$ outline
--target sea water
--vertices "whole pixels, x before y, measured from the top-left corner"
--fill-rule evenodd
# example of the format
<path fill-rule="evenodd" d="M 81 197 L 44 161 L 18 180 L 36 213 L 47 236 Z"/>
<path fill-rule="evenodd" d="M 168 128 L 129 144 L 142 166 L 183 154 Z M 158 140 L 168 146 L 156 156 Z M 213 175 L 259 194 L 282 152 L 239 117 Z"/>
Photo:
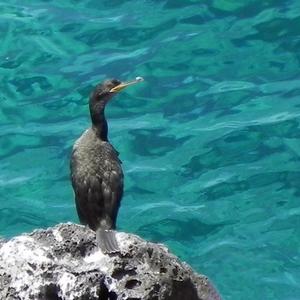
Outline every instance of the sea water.
<path fill-rule="evenodd" d="M 90 124 L 88 108 L 88 96 L 94 85 L 107 78 L 130 80 L 142 75 L 144 82 L 127 89 L 113 99 L 106 110 L 109 123 L 109 138 L 119 152 L 125 174 L 125 192 L 118 220 L 118 229 L 137 234 L 149 240 L 166 244 L 172 251 L 196 270 L 209 276 L 225 299 L 262 300 L 300 300 L 300 127 L 300 78 L 299 74 L 300 24 L 300 2 L 296 0 L 283 1 L 269 0 L 202 0 L 83 0 L 42 1 L 0 0 L 0 121 L 0 235 L 7 238 L 38 228 L 45 228 L 61 222 L 78 222 L 69 175 L 69 159 L 73 143 Z"/>

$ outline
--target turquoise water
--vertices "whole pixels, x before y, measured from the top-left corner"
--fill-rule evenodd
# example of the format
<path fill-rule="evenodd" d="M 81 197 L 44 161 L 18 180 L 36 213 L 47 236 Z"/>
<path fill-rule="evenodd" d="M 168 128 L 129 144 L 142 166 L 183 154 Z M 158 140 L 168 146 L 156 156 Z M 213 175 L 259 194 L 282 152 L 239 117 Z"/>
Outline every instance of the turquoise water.
<path fill-rule="evenodd" d="M 138 234 L 150 240 L 165 243 L 181 258 L 211 278 L 225 299 L 279 299 L 290 300 L 300 299 L 300 128 L 300 78 L 299 74 L 300 46 L 300 1 L 256 0 L 241 1 L 227 0 L 200 1 L 192 0 L 138 0 L 42 1 L 0 0 L 1 59 L 0 64 L 1 89 L 0 98 L 0 159 L 0 235 L 7 237 L 68 221 L 77 222 L 69 176 L 69 157 L 73 142 L 89 124 L 87 98 L 92 86 L 110 76 L 125 80 L 140 76 L 145 77 L 145 82 L 127 90 L 113 100 L 107 110 L 110 128 L 110 139 L 121 154 L 125 175 L 125 193 L 118 221 L 118 229 Z"/>

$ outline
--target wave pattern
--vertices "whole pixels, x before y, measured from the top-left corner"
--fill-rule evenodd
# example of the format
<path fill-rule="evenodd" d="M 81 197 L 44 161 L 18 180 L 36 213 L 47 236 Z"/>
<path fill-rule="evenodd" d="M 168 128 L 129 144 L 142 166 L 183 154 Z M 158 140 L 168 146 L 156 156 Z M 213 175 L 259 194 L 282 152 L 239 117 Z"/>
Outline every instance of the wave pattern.
<path fill-rule="evenodd" d="M 300 38 L 300 1 L 253 0 L 241 1 L 185 1 L 157 0 L 142 1 L 96 0 L 33 1 L 29 3 L 19 0 L 4 2 L 0 0 L 1 59 L 0 64 L 1 85 L 0 90 L 0 160 L 0 235 L 7 237 L 37 228 L 50 226 L 60 222 L 77 221 L 69 178 L 69 157 L 73 142 L 89 124 L 87 98 L 92 86 L 107 77 L 115 77 L 126 80 L 138 76 L 146 78 L 144 83 L 123 93 L 113 101 L 107 111 L 110 127 L 110 139 L 120 152 L 126 175 L 126 188 L 118 222 L 120 230 L 137 233 L 151 240 L 166 243 L 175 253 L 212 279 L 226 299 L 297 299 L 300 295 L 299 251 L 300 247 L 299 199 L 300 195 L 300 146 L 299 142 L 300 100 L 299 54 Z"/>

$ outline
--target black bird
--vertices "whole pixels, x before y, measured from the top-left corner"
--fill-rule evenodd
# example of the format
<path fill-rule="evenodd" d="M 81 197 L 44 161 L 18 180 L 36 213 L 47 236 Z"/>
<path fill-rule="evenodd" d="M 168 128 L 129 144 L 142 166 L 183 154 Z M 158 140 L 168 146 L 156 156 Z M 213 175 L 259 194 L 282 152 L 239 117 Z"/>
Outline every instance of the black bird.
<path fill-rule="evenodd" d="M 118 252 L 119 250 L 115 235 L 116 221 L 121 199 L 123 194 L 123 173 L 118 153 L 109 142 L 108 137 L 108 127 L 105 115 L 105 106 L 113 97 L 118 92 L 128 86 L 143 80 L 139 77 L 130 82 L 123 83 L 115 79 L 105 81 L 104 83 L 98 84 L 90 96 L 89 105 L 90 113 L 92 124 L 91 128 L 87 129 L 75 143 L 73 147 L 70 164 L 72 185 L 74 190 L 77 213 L 82 224 L 87 224 L 92 230 L 96 231 L 97 242 L 104 253 L 109 253 Z"/>

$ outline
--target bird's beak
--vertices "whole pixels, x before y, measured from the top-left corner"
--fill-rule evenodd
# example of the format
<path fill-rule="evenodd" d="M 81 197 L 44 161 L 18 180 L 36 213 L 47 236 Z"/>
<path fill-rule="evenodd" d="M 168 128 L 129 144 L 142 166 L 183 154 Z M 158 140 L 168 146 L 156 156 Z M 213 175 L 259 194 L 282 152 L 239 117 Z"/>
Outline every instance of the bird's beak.
<path fill-rule="evenodd" d="M 140 82 L 144 80 L 142 77 L 137 77 L 136 79 L 128 82 L 121 83 L 110 90 L 109 92 L 114 93 L 120 92 L 122 90 L 129 86 Z"/>

